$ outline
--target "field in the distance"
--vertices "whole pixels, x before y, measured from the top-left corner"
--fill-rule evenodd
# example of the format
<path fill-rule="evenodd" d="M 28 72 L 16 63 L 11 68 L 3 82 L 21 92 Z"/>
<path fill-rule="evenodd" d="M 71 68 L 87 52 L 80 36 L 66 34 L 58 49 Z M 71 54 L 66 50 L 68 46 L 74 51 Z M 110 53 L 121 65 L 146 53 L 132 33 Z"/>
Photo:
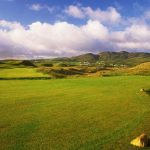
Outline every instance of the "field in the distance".
<path fill-rule="evenodd" d="M 40 72 L 38 72 L 37 73 L 36 68 L 14 68 L 12 69 L 0 69 L 0 78 L 7 78 L 5 79 L 10 78 L 22 78 L 20 77 L 25 78 L 25 77 L 28 78 L 33 77 L 31 78 L 38 77 L 47 77 L 49 76 Z"/>
<path fill-rule="evenodd" d="M 63 150 L 131 150 L 138 149 L 130 146 L 130 141 L 144 131 L 150 136 L 150 95 L 139 91 L 140 88 L 150 89 L 150 76 L 141 77 L 143 76 L 119 76 L 117 77 L 94 78 L 96 79 L 87 78 L 50 80 L 15 80 L 5 81 L 7 80 L 0 81 L 1 88 L 0 89 L 0 149 L 5 150 Z"/>

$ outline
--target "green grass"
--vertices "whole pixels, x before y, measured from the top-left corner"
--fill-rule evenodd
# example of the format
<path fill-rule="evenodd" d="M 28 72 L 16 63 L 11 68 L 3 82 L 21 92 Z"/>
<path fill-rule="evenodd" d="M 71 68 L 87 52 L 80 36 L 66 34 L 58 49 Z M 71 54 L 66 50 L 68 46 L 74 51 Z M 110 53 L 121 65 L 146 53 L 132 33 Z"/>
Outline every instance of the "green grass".
<path fill-rule="evenodd" d="M 14 68 L 12 69 L 0 69 L 0 78 L 18 78 L 23 77 L 21 78 L 26 77 L 47 77 L 49 76 L 40 72 L 38 72 L 37 73 L 36 68 Z"/>
<path fill-rule="evenodd" d="M 150 96 L 143 92 L 138 91 L 141 88 L 150 89 L 150 76 L 132 76 L 122 77 L 118 77 L 92 78 L 87 79 L 87 78 L 51 80 L 20 80 L 0 81 L 1 88 L 0 89 L 0 149 L 5 150 L 137 150 L 129 144 L 131 140 L 140 134 L 144 131 L 150 135 Z"/>

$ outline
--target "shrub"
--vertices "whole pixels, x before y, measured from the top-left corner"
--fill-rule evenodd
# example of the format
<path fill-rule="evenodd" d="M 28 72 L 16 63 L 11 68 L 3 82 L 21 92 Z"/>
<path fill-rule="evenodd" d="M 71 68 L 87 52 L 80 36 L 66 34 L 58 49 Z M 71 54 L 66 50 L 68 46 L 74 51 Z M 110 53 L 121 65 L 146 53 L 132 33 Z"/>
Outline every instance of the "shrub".
<path fill-rule="evenodd" d="M 28 60 L 24 60 L 19 64 L 22 65 L 31 67 L 35 67 L 37 66 L 33 63 L 31 62 L 33 61 Z"/>
<path fill-rule="evenodd" d="M 46 63 L 44 64 L 43 65 L 43 66 L 48 67 L 53 67 L 53 64 L 51 63 Z"/>
<path fill-rule="evenodd" d="M 59 63 L 55 66 L 60 67 L 68 67 L 68 65 L 64 63 Z"/>

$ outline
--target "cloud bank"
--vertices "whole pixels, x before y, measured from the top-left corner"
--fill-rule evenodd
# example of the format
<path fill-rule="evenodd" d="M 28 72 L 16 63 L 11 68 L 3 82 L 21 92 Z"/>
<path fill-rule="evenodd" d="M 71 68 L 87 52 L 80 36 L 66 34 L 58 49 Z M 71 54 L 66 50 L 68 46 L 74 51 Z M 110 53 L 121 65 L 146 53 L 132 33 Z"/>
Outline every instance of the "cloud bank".
<path fill-rule="evenodd" d="M 116 23 L 123 20 L 121 15 L 114 8 L 110 7 L 104 11 L 99 10 L 101 9 L 94 10 L 89 7 L 80 8 L 72 5 L 65 9 L 65 13 L 74 17 L 79 18 L 89 17 L 86 23 L 80 26 L 63 21 L 56 22 L 53 24 L 47 23 L 43 23 L 38 21 L 28 25 L 29 26 L 24 26 L 18 22 L 11 22 L 4 20 L 0 20 L 0 59 L 11 58 L 30 59 L 34 58 L 49 57 L 55 57 L 70 56 L 88 52 L 92 52 L 96 53 L 100 51 L 108 50 L 112 51 L 113 50 L 118 51 L 122 50 L 135 51 L 143 51 L 150 52 L 150 26 L 145 21 L 141 21 L 134 19 L 127 21 L 125 26 L 119 30 L 117 30 L 107 25 L 108 22 L 112 24 Z M 141 18 L 148 18 L 148 12 Z"/>

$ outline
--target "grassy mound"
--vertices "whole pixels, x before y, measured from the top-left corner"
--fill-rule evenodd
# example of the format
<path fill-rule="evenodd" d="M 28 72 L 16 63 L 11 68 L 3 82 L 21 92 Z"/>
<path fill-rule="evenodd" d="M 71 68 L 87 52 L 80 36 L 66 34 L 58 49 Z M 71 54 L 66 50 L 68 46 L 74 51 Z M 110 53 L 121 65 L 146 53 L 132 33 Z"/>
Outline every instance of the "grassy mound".
<path fill-rule="evenodd" d="M 146 62 L 148 63 L 143 63 L 139 65 L 138 65 L 135 67 L 129 69 L 128 72 L 129 74 L 142 75 L 150 75 L 150 62 Z"/>

